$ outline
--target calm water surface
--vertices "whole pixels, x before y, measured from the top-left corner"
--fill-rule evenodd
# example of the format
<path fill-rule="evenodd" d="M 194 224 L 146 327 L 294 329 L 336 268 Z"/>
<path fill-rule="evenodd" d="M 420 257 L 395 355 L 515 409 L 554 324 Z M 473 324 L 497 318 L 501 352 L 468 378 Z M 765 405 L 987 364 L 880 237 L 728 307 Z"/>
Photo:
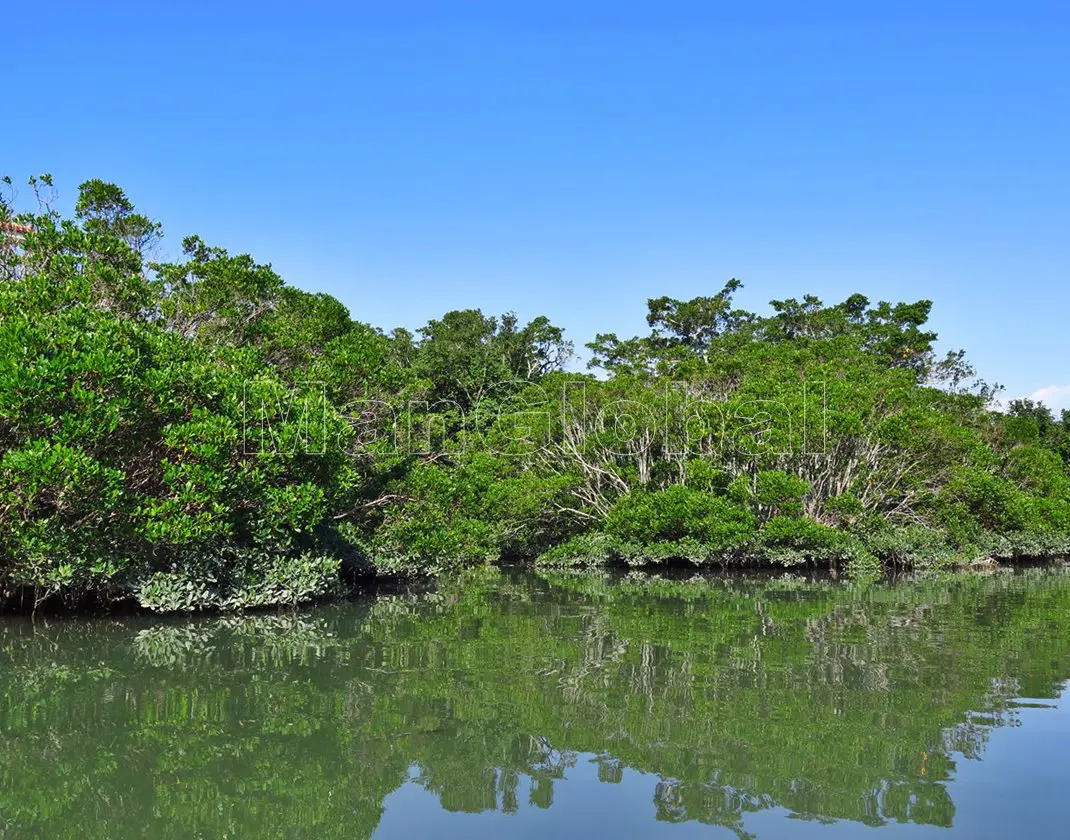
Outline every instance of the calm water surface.
<path fill-rule="evenodd" d="M 292 837 L 296 838 L 711 837 L 1070 837 L 1066 798 L 1070 785 L 1070 711 L 1061 698 L 1070 669 L 1070 574 L 1037 570 L 858 587 L 788 578 L 677 581 L 481 572 L 445 581 L 433 592 L 384 596 L 298 613 L 198 620 L 0 620 L 0 837 Z"/>

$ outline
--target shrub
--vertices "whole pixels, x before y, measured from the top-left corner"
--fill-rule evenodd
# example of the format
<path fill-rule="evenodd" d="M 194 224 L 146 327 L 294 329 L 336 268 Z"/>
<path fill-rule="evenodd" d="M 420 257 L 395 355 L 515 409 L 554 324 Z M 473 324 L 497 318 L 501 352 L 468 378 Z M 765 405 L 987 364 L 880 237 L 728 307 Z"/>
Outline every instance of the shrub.
<path fill-rule="evenodd" d="M 755 479 L 754 500 L 762 508 L 778 516 L 801 516 L 803 512 L 803 498 L 810 489 L 810 483 L 793 474 L 777 470 L 766 470 L 758 473 Z"/>
<path fill-rule="evenodd" d="M 955 548 L 947 531 L 918 525 L 888 526 L 865 535 L 863 541 L 867 549 L 886 565 L 911 567 L 917 569 L 932 569 L 946 567 L 970 558 Z"/>
<path fill-rule="evenodd" d="M 620 540 L 648 546 L 659 542 L 676 541 L 688 538 L 701 544 L 710 551 L 732 551 L 745 545 L 753 536 L 756 524 L 754 515 L 743 506 L 725 497 L 683 486 L 675 486 L 655 492 L 635 491 L 619 499 L 607 516 L 605 530 Z"/>
<path fill-rule="evenodd" d="M 806 518 L 780 516 L 770 519 L 762 528 L 756 540 L 756 551 L 763 559 L 785 565 L 792 565 L 810 561 L 843 561 L 851 559 L 858 551 L 858 542 L 849 534 Z"/>

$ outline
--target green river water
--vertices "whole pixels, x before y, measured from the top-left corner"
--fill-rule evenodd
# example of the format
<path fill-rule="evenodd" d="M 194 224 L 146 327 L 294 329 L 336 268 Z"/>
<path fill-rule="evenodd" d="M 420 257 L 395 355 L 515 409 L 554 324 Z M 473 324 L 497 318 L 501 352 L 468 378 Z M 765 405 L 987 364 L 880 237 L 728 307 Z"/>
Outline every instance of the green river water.
<path fill-rule="evenodd" d="M 1037 569 L 862 586 L 793 577 L 679 579 L 552 575 L 480 570 L 419 591 L 393 592 L 296 612 L 193 619 L 144 618 L 0 618 L 0 837 L 406 838 L 619 837 L 1066 837 L 1070 763 L 1070 705 L 1060 698 L 1070 671 L 1070 572 Z"/>

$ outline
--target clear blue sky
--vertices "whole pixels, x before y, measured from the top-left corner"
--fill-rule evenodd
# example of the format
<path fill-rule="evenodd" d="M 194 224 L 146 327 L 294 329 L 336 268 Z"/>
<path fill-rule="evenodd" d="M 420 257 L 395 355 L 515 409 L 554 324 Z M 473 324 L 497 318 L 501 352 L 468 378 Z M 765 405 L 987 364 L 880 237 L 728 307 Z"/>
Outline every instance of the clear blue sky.
<path fill-rule="evenodd" d="M 140 208 L 166 224 L 165 254 L 188 232 L 270 263 L 300 288 L 335 294 L 361 319 L 384 327 L 417 326 L 453 307 L 550 315 L 580 346 L 598 331 L 641 332 L 647 296 L 710 294 L 732 276 L 744 280 L 743 305 L 812 292 L 831 302 L 858 290 L 877 300 L 931 298 L 944 346 L 967 348 L 985 379 L 1005 383 L 1012 397 L 1054 386 L 1052 402 L 1070 406 L 1070 12 L 1064 3 L 684 2 L 408 2 L 235 4 L 11 3 L 2 10 L 5 127 L 0 132 L 0 169 L 21 180 L 33 172 L 52 171 L 68 204 L 81 180 L 96 176 L 121 183 Z"/>

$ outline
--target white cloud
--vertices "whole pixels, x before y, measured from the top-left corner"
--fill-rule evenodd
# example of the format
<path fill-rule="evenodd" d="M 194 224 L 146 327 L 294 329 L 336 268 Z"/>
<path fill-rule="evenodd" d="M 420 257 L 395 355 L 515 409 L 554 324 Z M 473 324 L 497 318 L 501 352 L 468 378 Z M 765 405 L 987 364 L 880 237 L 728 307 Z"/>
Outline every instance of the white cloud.
<path fill-rule="evenodd" d="M 1035 401 L 1044 403 L 1050 408 L 1057 412 L 1062 409 L 1070 409 L 1070 385 L 1050 385 L 1035 391 L 1030 398 Z"/>

